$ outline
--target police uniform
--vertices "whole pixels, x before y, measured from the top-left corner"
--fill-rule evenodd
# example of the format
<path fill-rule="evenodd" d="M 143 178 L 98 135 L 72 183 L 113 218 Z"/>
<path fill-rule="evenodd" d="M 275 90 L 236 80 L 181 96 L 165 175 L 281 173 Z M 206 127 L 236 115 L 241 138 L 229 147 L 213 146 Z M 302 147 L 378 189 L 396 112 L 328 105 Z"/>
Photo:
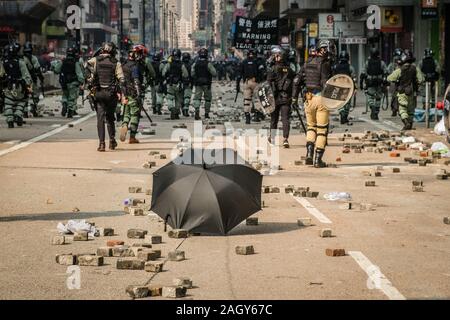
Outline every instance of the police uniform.
<path fill-rule="evenodd" d="M 391 100 L 390 106 L 392 111 L 392 117 L 396 117 L 398 113 L 399 105 L 398 107 L 397 92 L 398 88 L 396 83 L 392 85 L 390 91 L 392 95 Z M 399 61 L 400 63 L 400 55 L 396 54 L 398 55 L 394 55 L 393 60 L 388 66 L 387 68 L 388 70 L 388 74 L 392 74 L 396 69 L 400 68 Z"/>
<path fill-rule="evenodd" d="M 98 151 L 105 151 L 105 123 L 106 123 L 110 141 L 109 147 L 112 151 L 116 148 L 117 144 L 115 140 L 115 110 L 118 102 L 117 97 L 118 92 L 117 87 L 120 87 L 120 94 L 127 95 L 124 76 L 122 67 L 119 61 L 115 57 L 115 50 L 110 48 L 115 45 L 109 44 L 100 55 L 89 60 L 87 64 L 88 78 L 88 83 L 95 92 L 95 96 L 97 116 L 97 126 L 99 139 L 100 143 Z"/>
<path fill-rule="evenodd" d="M 183 80 L 183 104 L 182 102 L 183 113 L 185 116 L 189 116 L 189 109 L 191 102 L 193 84 L 192 73 L 192 62 L 190 58 L 190 55 L 185 53 L 184 55 L 183 53 L 183 63 L 188 73 L 188 78 Z"/>
<path fill-rule="evenodd" d="M 380 111 L 382 96 L 383 98 L 383 92 L 384 78 L 387 74 L 387 68 L 385 62 L 379 58 L 375 59 L 370 57 L 366 63 L 364 72 L 366 81 L 366 87 L 367 101 L 368 105 L 371 110 L 371 120 L 378 120 L 378 116 Z"/>
<path fill-rule="evenodd" d="M 205 118 L 209 118 L 209 114 L 211 106 L 212 96 L 211 88 L 212 82 L 212 78 L 216 77 L 217 73 L 215 69 L 212 64 L 208 60 L 208 58 L 203 56 L 198 59 L 192 66 L 191 70 L 191 74 L 194 81 L 195 88 L 195 92 L 193 101 L 193 105 L 195 109 L 195 117 L 197 121 L 201 118 L 199 114 L 201 101 L 203 96 L 205 103 Z"/>
<path fill-rule="evenodd" d="M 153 113 L 161 115 L 161 111 L 162 105 L 164 98 L 163 91 L 163 80 L 161 70 L 161 54 L 155 54 L 152 59 L 151 63 L 153 67 L 154 73 L 155 71 L 155 76 L 152 82 L 152 101 Z"/>
<path fill-rule="evenodd" d="M 342 74 L 348 75 L 349 76 L 353 79 L 355 79 L 356 75 L 355 70 L 351 64 L 346 60 L 342 60 L 337 63 L 337 64 L 333 66 L 333 75 Z M 350 111 L 352 103 L 350 100 L 340 111 L 340 120 L 341 124 L 349 123 L 348 122 L 348 118 Z"/>
<path fill-rule="evenodd" d="M 62 98 L 62 106 L 63 104 L 62 116 L 65 116 L 67 111 L 67 117 L 72 118 L 77 109 L 77 102 L 79 95 L 79 91 L 80 85 L 84 84 L 84 76 L 82 67 L 80 63 L 77 59 L 74 51 L 72 54 L 68 54 L 66 58 L 60 63 L 53 64 L 53 68 L 52 68 L 55 73 L 60 75 L 60 83 L 63 91 Z"/>
<path fill-rule="evenodd" d="M 434 59 L 432 55 L 428 56 L 425 56 L 420 62 L 418 66 L 422 73 L 424 77 L 426 82 L 430 83 L 429 88 L 429 98 L 431 105 L 434 105 L 435 95 L 435 87 L 436 83 L 439 79 L 439 66 L 438 62 Z M 422 102 L 425 110 L 426 98 L 425 85 L 421 86 L 421 90 Z"/>
<path fill-rule="evenodd" d="M 307 122 L 307 151 L 306 164 L 321 167 L 327 166 L 322 162 L 322 158 L 327 144 L 329 121 L 329 109 L 323 104 L 320 95 L 323 88 L 331 75 L 331 61 L 325 56 L 316 55 L 308 60 L 305 64 L 302 70 L 302 80 L 307 90 L 305 102 L 305 110 Z M 315 159 L 314 156 L 314 148 L 315 150 Z"/>
<path fill-rule="evenodd" d="M 180 60 L 181 56 L 177 57 L 172 56 L 169 60 L 164 69 L 162 75 L 167 85 L 167 94 L 166 96 L 168 101 L 169 109 L 171 113 L 171 120 L 179 119 L 179 114 L 182 106 L 183 94 L 183 83 L 189 79 L 189 74 L 184 64 Z"/>
<path fill-rule="evenodd" d="M 10 45 L 8 49 L 8 56 L 0 64 L 0 79 L 3 79 L 5 84 L 4 91 L 5 106 L 4 113 L 9 128 L 14 128 L 14 122 L 16 122 L 18 126 L 22 126 L 24 110 L 28 99 L 28 95 L 31 89 L 32 79 L 24 60 L 19 58 L 18 54 L 17 54 L 19 46 L 17 45 Z"/>
<path fill-rule="evenodd" d="M 32 111 L 33 116 L 38 117 L 41 110 L 38 110 L 38 106 L 40 93 L 40 88 L 38 85 L 38 80 L 39 78 L 41 88 L 43 85 L 44 77 L 43 77 L 40 64 L 36 56 L 32 54 L 31 44 L 27 44 L 24 50 L 24 59 L 32 79 L 32 92 L 30 95 L 28 103 L 28 107 L 32 107 L 30 109 L 25 111 Z"/>
<path fill-rule="evenodd" d="M 425 79 L 421 71 L 412 63 L 406 62 L 399 68 L 389 75 L 387 79 L 390 82 L 398 83 L 397 100 L 398 98 L 399 110 L 400 116 L 405 126 L 404 126 L 403 130 L 408 130 L 412 129 L 415 110 L 414 97 L 414 93 L 416 89 L 416 85 L 423 83 Z"/>

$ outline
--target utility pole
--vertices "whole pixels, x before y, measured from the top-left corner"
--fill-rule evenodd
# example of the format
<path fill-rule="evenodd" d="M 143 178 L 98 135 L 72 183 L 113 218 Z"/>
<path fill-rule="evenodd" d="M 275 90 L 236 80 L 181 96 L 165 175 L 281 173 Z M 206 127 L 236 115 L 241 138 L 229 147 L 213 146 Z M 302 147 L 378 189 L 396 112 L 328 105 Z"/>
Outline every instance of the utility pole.
<path fill-rule="evenodd" d="M 81 51 L 81 25 L 80 28 L 76 29 L 76 45 L 78 53 L 82 52 Z M 81 12 L 81 7 L 80 0 L 77 0 L 77 5 L 80 9 L 80 14 Z M 82 16 L 80 16 L 80 23 L 82 19 Z"/>
<path fill-rule="evenodd" d="M 123 0 L 120 0 L 120 34 L 119 45 L 121 54 L 122 54 L 123 48 L 123 35 L 124 37 L 123 30 Z"/>
<path fill-rule="evenodd" d="M 146 29 L 145 31 L 146 24 L 145 19 L 146 21 L 146 0 L 142 0 L 142 35 L 142 42 L 145 47 L 146 41 Z"/>

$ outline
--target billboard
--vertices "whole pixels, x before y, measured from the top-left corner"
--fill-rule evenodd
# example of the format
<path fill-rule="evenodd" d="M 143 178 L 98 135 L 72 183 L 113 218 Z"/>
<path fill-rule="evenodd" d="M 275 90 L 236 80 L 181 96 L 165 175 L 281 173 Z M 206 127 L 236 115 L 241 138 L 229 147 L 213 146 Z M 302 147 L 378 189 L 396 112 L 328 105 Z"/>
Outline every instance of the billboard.
<path fill-rule="evenodd" d="M 268 51 L 273 45 L 278 45 L 278 19 L 251 19 L 240 16 L 236 17 L 236 30 L 234 40 L 234 44 L 237 49 L 250 49 L 261 48 Z"/>

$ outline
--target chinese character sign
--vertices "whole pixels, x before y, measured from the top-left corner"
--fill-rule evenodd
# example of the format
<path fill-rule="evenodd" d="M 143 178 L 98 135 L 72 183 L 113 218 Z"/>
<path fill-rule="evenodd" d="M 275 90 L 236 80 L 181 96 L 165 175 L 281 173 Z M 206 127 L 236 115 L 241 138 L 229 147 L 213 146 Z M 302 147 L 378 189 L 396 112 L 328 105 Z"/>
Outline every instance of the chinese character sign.
<path fill-rule="evenodd" d="M 267 51 L 273 45 L 278 45 L 278 19 L 251 19 L 238 16 L 236 19 L 236 29 L 235 33 L 234 44 L 237 49 L 252 49 L 261 48 Z"/>

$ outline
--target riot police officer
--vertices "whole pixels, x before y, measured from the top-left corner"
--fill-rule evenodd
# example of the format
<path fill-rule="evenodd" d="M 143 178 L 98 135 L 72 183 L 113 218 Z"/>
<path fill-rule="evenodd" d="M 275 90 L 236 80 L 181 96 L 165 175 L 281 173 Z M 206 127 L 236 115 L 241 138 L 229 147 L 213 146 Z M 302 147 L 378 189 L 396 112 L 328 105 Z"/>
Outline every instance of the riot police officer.
<path fill-rule="evenodd" d="M 237 78 L 236 83 L 236 89 L 238 93 L 240 90 L 240 83 L 242 78 L 244 85 L 244 112 L 245 116 L 246 124 L 250 124 L 251 120 L 251 116 L 250 113 L 252 108 L 253 98 L 254 93 L 258 85 L 262 79 L 262 74 L 264 66 L 258 64 L 255 54 L 255 50 L 249 50 L 247 54 L 247 58 L 242 61 L 240 71 Z"/>
<path fill-rule="evenodd" d="M 401 48 L 397 48 L 394 50 L 392 62 L 388 65 L 388 74 L 392 74 L 396 69 L 400 68 L 400 64 L 402 53 L 403 55 L 403 51 Z M 397 84 L 392 84 L 391 87 L 392 96 L 390 105 L 392 113 L 391 117 L 396 117 L 398 113 L 398 109 L 397 90 Z"/>
<path fill-rule="evenodd" d="M 95 91 L 94 95 L 96 103 L 97 119 L 97 125 L 99 140 L 99 146 L 97 151 L 101 152 L 105 152 L 105 123 L 106 123 L 110 140 L 109 149 L 113 150 L 117 147 L 117 143 L 115 139 L 115 111 L 118 101 L 119 96 L 123 105 L 127 105 L 125 80 L 122 67 L 120 63 L 116 58 L 117 50 L 115 43 L 107 42 L 102 45 L 100 55 L 89 60 L 87 64 L 87 79 L 88 85 Z"/>
<path fill-rule="evenodd" d="M 425 82 L 429 82 L 429 94 L 430 100 L 432 105 L 434 105 L 435 91 L 435 85 L 439 78 L 439 66 L 438 62 L 434 58 L 434 53 L 432 49 L 426 48 L 424 51 L 424 56 L 422 60 L 419 64 L 419 68 L 424 76 L 425 78 Z M 426 104 L 426 97 L 425 86 L 423 86 L 422 91 L 422 99 L 423 107 L 425 110 Z"/>
<path fill-rule="evenodd" d="M 387 68 L 385 62 L 381 60 L 380 53 L 377 48 L 372 48 L 370 57 L 366 63 L 365 69 L 362 74 L 360 80 L 362 83 L 365 79 L 365 85 L 367 100 L 367 102 L 371 110 L 371 120 L 379 120 L 379 114 L 381 105 L 381 101 L 383 96 L 383 89 L 385 78 L 387 74 Z"/>
<path fill-rule="evenodd" d="M 280 48 L 276 48 L 272 50 L 274 65 L 268 72 L 267 79 L 271 86 L 275 100 L 275 109 L 271 114 L 271 133 L 269 139 L 269 143 L 274 143 L 274 134 L 277 129 L 280 116 L 280 114 L 283 128 L 283 145 L 285 149 L 290 147 L 288 139 L 289 139 L 290 124 L 289 119 L 291 104 L 296 103 L 296 100 L 292 98 L 294 92 L 298 92 L 298 88 L 293 88 L 298 86 L 299 82 L 299 78 L 289 66 L 288 56 L 288 52 Z"/>
<path fill-rule="evenodd" d="M 152 87 L 152 102 L 153 114 L 161 115 L 162 114 L 161 110 L 164 98 L 164 91 L 162 74 L 161 69 L 161 63 L 162 55 L 159 51 L 153 55 L 152 60 L 152 65 L 155 72 L 155 77 L 151 83 Z"/>
<path fill-rule="evenodd" d="M 145 71 L 142 67 L 141 63 L 145 58 L 145 50 L 139 46 L 133 46 L 128 55 L 128 60 L 122 67 L 124 75 L 126 87 L 126 98 L 129 102 L 124 106 L 122 125 L 120 131 L 120 141 L 125 142 L 128 131 L 130 127 L 130 133 L 129 144 L 135 144 L 140 142 L 136 138 L 139 125 L 141 108 L 143 101 L 144 81 Z"/>
<path fill-rule="evenodd" d="M 400 62 L 401 67 L 388 76 L 387 80 L 390 82 L 398 83 L 398 89 L 397 96 L 400 116 L 404 124 L 403 131 L 412 129 L 413 125 L 415 109 L 414 98 L 419 85 L 423 83 L 425 79 L 420 69 L 414 65 L 415 59 L 410 50 L 406 49 L 402 54 Z"/>
<path fill-rule="evenodd" d="M 329 120 L 329 111 L 327 107 L 323 105 L 320 96 L 321 92 L 332 73 L 331 66 L 331 62 L 328 55 L 329 40 L 321 40 L 318 45 L 315 55 L 311 56 L 302 69 L 301 74 L 301 82 L 306 87 L 305 100 L 305 110 L 307 122 L 307 143 L 306 165 L 313 165 L 317 168 L 321 168 L 326 167 L 326 163 L 322 160 L 327 143 Z"/>
<path fill-rule="evenodd" d="M 192 61 L 190 53 L 186 52 L 185 51 L 182 55 L 182 61 L 185 67 L 188 72 L 188 78 L 183 80 L 183 93 L 182 108 L 182 112 L 185 117 L 189 117 L 189 109 L 191 101 L 192 92 L 193 86 L 193 81 L 191 73 L 192 63 Z"/>
<path fill-rule="evenodd" d="M 39 94 L 40 90 L 38 84 L 38 78 L 40 82 L 40 87 L 42 88 L 44 84 L 44 77 L 42 73 L 40 64 L 37 58 L 33 53 L 33 47 L 32 43 L 28 42 L 24 46 L 23 50 L 25 63 L 26 63 L 28 70 L 32 78 L 33 83 L 32 84 L 32 92 L 29 99 L 28 106 L 31 104 L 31 112 L 34 117 L 40 116 L 40 113 L 38 112 Z"/>
<path fill-rule="evenodd" d="M 349 56 L 348 52 L 344 50 L 339 54 L 339 58 L 338 63 L 333 66 L 332 71 L 333 75 L 340 74 L 344 74 L 350 76 L 355 82 L 356 73 L 355 75 L 355 70 L 351 64 L 349 62 L 350 57 Z M 341 124 L 345 124 L 349 122 L 348 117 L 351 107 L 351 102 L 348 102 L 340 111 L 340 122 Z"/>
<path fill-rule="evenodd" d="M 189 80 L 189 74 L 185 66 L 181 60 L 182 52 L 178 49 L 174 49 L 163 71 L 162 75 L 167 85 L 167 97 L 169 108 L 171 115 L 170 119 L 175 120 L 179 119 L 179 116 L 182 105 L 183 95 L 183 83 Z"/>
<path fill-rule="evenodd" d="M 194 81 L 195 91 L 193 103 L 195 110 L 195 120 L 200 120 L 200 106 L 202 98 L 203 97 L 205 101 L 205 118 L 208 119 L 211 106 L 212 96 L 211 88 L 212 84 L 212 78 L 216 77 L 217 73 L 215 69 L 212 64 L 208 60 L 208 50 L 205 48 L 201 48 L 198 53 L 198 58 L 196 62 L 192 65 L 191 72 L 192 77 Z"/>
<path fill-rule="evenodd" d="M 31 92 L 32 78 L 23 59 L 20 59 L 18 53 L 20 49 L 20 44 L 15 43 L 8 46 L 6 56 L 0 64 L 0 79 L 4 84 L 4 93 L 5 105 L 4 114 L 9 128 L 14 128 L 14 123 L 16 123 L 19 127 L 23 125 L 23 118 L 24 110 L 28 97 Z"/>

